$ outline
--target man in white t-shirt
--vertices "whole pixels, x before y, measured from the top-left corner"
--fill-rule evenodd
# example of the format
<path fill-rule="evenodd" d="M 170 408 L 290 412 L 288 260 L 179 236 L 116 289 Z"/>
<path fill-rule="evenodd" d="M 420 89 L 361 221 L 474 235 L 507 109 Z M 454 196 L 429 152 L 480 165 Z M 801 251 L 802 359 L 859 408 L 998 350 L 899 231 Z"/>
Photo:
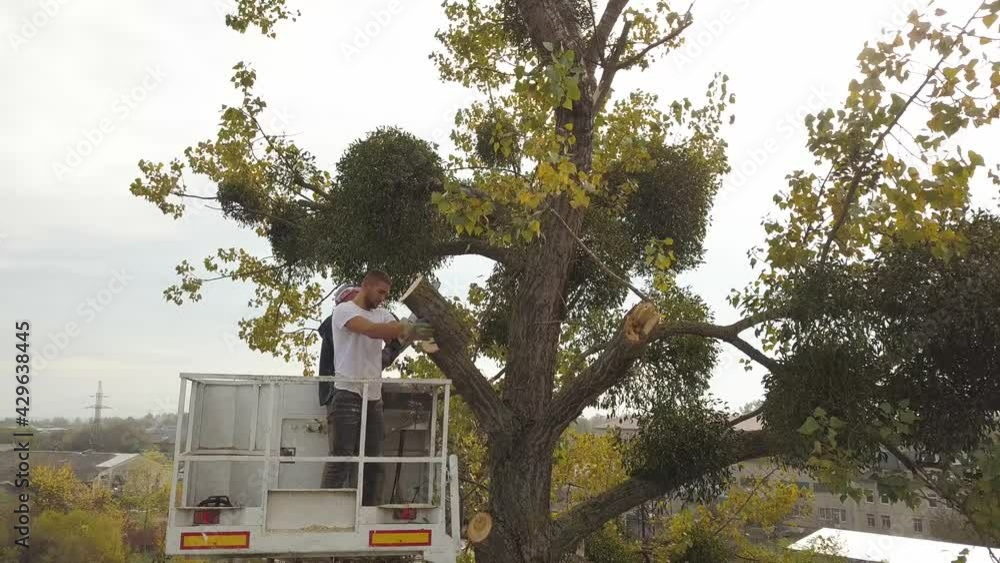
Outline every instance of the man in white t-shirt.
<path fill-rule="evenodd" d="M 391 285 L 388 276 L 384 272 L 370 271 L 364 278 L 360 290 L 354 298 L 339 304 L 334 308 L 331 326 L 334 351 L 334 377 L 368 381 L 367 397 L 368 403 L 365 448 L 365 456 L 381 456 L 383 437 L 381 388 L 382 344 L 397 338 L 406 341 L 426 340 L 433 336 L 433 332 L 427 323 L 404 320 L 398 322 L 392 314 L 381 306 L 388 296 Z M 358 456 L 364 383 L 358 382 L 336 381 L 333 396 L 327 405 L 329 430 L 333 433 L 332 456 Z M 356 465 L 352 463 L 330 463 L 325 467 L 322 487 L 327 488 L 346 488 L 352 479 Z M 369 506 L 373 500 L 378 472 L 376 464 L 366 464 L 362 503 Z"/>

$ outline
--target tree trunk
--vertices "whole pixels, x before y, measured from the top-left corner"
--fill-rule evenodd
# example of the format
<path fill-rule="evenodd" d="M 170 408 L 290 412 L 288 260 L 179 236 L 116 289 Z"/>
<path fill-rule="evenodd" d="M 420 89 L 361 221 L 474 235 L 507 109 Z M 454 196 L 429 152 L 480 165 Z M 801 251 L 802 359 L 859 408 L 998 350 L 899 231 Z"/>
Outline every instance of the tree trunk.
<path fill-rule="evenodd" d="M 543 238 L 528 261 L 525 277 L 521 280 L 513 305 L 509 352 L 503 398 L 506 405 L 516 413 L 514 424 L 521 427 L 490 435 L 490 511 L 493 518 L 493 529 L 490 535 L 476 550 L 477 563 L 558 563 L 562 553 L 555 547 L 550 503 L 553 451 L 563 427 L 549 413 L 552 400 L 557 353 L 565 309 L 563 297 L 570 266 L 575 253 L 574 232 L 578 231 L 582 222 L 583 211 L 572 209 L 565 194 L 551 201 L 551 212 L 541 217 Z M 592 75 L 581 80 L 582 101 L 571 111 L 556 111 L 557 128 L 565 134 L 567 124 L 572 124 L 577 141 L 571 150 L 571 159 L 580 172 L 589 172 L 593 153 L 593 115 L 590 109 L 595 85 Z"/>
<path fill-rule="evenodd" d="M 533 440 L 523 434 L 516 439 L 492 444 L 490 452 L 490 513 L 493 519 L 493 528 L 489 536 L 476 550 L 477 563 L 557 563 L 558 554 L 552 554 L 550 500 L 553 445 L 543 440 Z"/>

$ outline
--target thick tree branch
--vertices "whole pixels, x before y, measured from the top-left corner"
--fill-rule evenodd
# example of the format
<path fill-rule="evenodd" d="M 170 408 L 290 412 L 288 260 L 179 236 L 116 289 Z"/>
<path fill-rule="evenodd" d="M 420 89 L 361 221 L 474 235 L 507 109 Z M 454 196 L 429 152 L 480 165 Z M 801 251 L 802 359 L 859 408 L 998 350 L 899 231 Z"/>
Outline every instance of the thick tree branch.
<path fill-rule="evenodd" d="M 614 27 L 628 2 L 628 0 L 610 0 L 596 28 L 590 47 L 590 61 L 595 62 L 600 61 L 603 63 L 605 51 L 607 47 L 607 42 Z"/>
<path fill-rule="evenodd" d="M 547 57 L 549 51 L 542 45 L 546 42 L 560 43 L 563 47 L 572 49 L 579 53 L 583 53 L 581 46 L 576 44 L 582 38 L 582 34 L 575 21 L 565 9 L 563 3 L 555 0 L 516 0 L 520 13 L 527 28 L 534 47 L 543 58 Z"/>
<path fill-rule="evenodd" d="M 652 305 L 644 302 L 632 309 L 625 317 L 622 327 L 614 337 L 603 346 L 603 353 L 560 391 L 553 401 L 551 411 L 550 426 L 553 432 L 559 432 L 574 420 L 584 408 L 626 377 L 634 362 L 640 358 L 646 346 L 653 341 L 672 336 L 693 335 L 720 340 L 731 344 L 753 360 L 773 372 L 781 370 L 781 364 L 776 360 L 770 358 L 739 337 L 739 333 L 757 324 L 780 317 L 780 312 L 760 313 L 728 325 L 716 325 L 708 323 L 680 321 L 662 324 Z"/>
<path fill-rule="evenodd" d="M 649 341 L 660 319 L 655 306 L 648 302 L 642 302 L 634 307 L 628 312 L 615 336 L 604 346 L 602 354 L 559 392 L 554 399 L 550 408 L 549 427 L 554 436 L 558 434 L 579 415 L 586 406 L 593 403 L 597 398 L 616 383 L 640 355 L 645 346 Z"/>
<path fill-rule="evenodd" d="M 558 547 L 559 551 L 566 551 L 580 539 L 586 537 L 589 533 L 598 529 L 607 521 L 647 501 L 664 495 L 672 488 L 656 482 L 632 477 L 613 488 L 576 506 L 557 518 L 553 526 L 555 531 L 553 543 Z"/>
<path fill-rule="evenodd" d="M 599 113 L 603 108 L 610 94 L 613 81 L 618 69 L 617 63 L 625 49 L 632 24 L 630 21 L 626 21 L 613 49 L 609 59 L 603 70 L 597 89 L 594 102 L 594 109 L 595 113 Z"/>
<path fill-rule="evenodd" d="M 887 451 L 895 457 L 915 476 L 924 482 L 928 487 L 942 498 L 952 504 L 953 508 L 961 509 L 961 503 L 946 491 L 937 486 L 935 481 L 911 458 L 896 446 L 888 443 L 882 443 Z"/>
<path fill-rule="evenodd" d="M 751 411 L 739 416 L 735 418 L 730 421 L 730 426 L 735 427 L 744 422 L 748 420 L 753 419 L 759 417 L 762 413 L 764 409 L 764 405 L 762 404 L 756 408 Z"/>
<path fill-rule="evenodd" d="M 749 358 L 773 373 L 780 371 L 782 365 L 776 360 L 769 357 L 761 351 L 755 348 L 750 343 L 737 336 L 722 340 L 724 340 L 738 349 Z"/>
<path fill-rule="evenodd" d="M 654 339 L 662 338 L 674 335 L 694 335 L 717 339 L 729 343 L 738 349 L 751 359 L 772 372 L 780 371 L 782 365 L 778 361 L 767 356 L 739 337 L 739 333 L 758 323 L 781 317 L 780 313 L 775 312 L 756 315 L 729 325 L 714 325 L 709 323 L 691 322 L 679 322 L 662 325 L 656 332 Z"/>
<path fill-rule="evenodd" d="M 457 391 L 469 406 L 487 433 L 496 432 L 507 426 L 510 414 L 486 379 L 468 355 L 471 334 L 454 315 L 451 304 L 422 276 L 403 294 L 402 301 L 419 317 L 428 321 L 434 326 L 436 351 L 429 352 L 430 358 L 454 384 Z"/>
<path fill-rule="evenodd" d="M 509 249 L 501 248 L 494 246 L 483 240 L 465 238 L 446 242 L 437 245 L 437 250 L 440 255 L 445 256 L 476 255 L 482 256 L 488 258 L 505 265 L 510 265 L 513 261 L 513 252 Z"/>
<path fill-rule="evenodd" d="M 600 528 L 607 521 L 640 504 L 664 496 L 701 476 L 678 470 L 679 479 L 675 482 L 660 482 L 634 477 L 607 491 L 574 507 L 557 518 L 553 524 L 554 535 L 553 542 L 553 550 L 564 551 L 584 537 Z M 743 461 L 774 455 L 780 452 L 769 440 L 765 430 L 738 432 L 738 445 L 729 463 L 734 464 Z M 684 459 L 677 462 L 684 463 Z"/>

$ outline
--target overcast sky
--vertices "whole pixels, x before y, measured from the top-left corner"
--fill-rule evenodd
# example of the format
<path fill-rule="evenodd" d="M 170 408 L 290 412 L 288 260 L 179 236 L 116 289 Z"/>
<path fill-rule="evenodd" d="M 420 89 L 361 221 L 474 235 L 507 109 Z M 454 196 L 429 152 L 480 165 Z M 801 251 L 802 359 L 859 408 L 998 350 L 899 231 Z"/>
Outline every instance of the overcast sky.
<path fill-rule="evenodd" d="M 233 64 L 244 59 L 257 69 L 257 92 L 269 102 L 271 130 L 289 132 L 330 170 L 349 142 L 382 125 L 396 125 L 449 149 L 447 138 L 457 108 L 471 99 L 472 93 L 439 81 L 428 54 L 438 47 L 432 35 L 446 24 L 439 1 L 289 2 L 303 11 L 300 21 L 279 23 L 277 40 L 235 33 L 222 23 L 230 0 L 193 0 L 118 2 L 71 0 L 6 0 L 0 10 L 0 105 L 3 109 L 0 158 L 0 306 L 7 345 L 3 365 L 13 365 L 13 320 L 30 320 L 35 367 L 31 417 L 85 417 L 100 379 L 112 409 L 105 417 L 175 411 L 179 372 L 298 373 L 301 369 L 250 351 L 236 336 L 236 322 L 247 313 L 248 288 L 228 283 L 207 287 L 202 302 L 179 307 L 163 302 L 162 290 L 175 281 L 174 266 L 183 259 L 199 260 L 221 246 L 243 246 L 266 255 L 267 246 L 207 209 L 194 207 L 176 222 L 128 192 L 140 158 L 161 161 L 180 155 L 184 147 L 215 134 L 221 104 L 237 102 L 229 80 Z M 664 105 L 683 95 L 698 101 L 715 71 L 728 73 L 737 98 L 735 124 L 725 129 L 733 168 L 714 207 L 704 266 L 684 277 L 712 306 L 719 323 L 737 319 L 724 297 L 752 279 L 745 252 L 762 240 L 761 218 L 772 209 L 771 196 L 784 186 L 785 173 L 808 165 L 802 116 L 839 102 L 855 72 L 856 53 L 885 26 L 897 28 L 916 1 L 765 2 L 761 0 L 698 0 L 687 46 L 643 73 L 618 75 L 618 96 L 636 87 L 659 94 Z M 713 379 L 712 392 L 735 407 L 761 395 L 759 374 L 744 372 L 729 351 Z M 455 295 L 488 271 L 487 260 L 458 259 L 443 276 L 445 291 Z M 13 383 L 0 387 L 0 418 L 13 416 Z M 194 190 L 211 191 L 202 179 L 194 179 Z M 954 10 L 970 1 L 947 3 Z"/>

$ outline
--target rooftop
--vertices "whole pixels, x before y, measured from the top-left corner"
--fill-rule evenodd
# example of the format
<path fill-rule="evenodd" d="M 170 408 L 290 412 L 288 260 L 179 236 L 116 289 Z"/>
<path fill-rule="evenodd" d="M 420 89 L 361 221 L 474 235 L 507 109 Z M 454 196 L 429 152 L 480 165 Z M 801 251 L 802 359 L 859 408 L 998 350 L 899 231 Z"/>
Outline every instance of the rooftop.
<path fill-rule="evenodd" d="M 751 431 L 760 430 L 763 428 L 762 423 L 762 419 L 758 416 L 743 421 L 735 425 L 734 428 L 739 431 Z"/>
<path fill-rule="evenodd" d="M 828 546 L 835 550 L 833 554 L 859 561 L 893 563 L 953 563 L 964 549 L 968 549 L 966 563 L 992 563 L 988 548 L 936 541 L 828 528 L 822 528 L 789 546 L 790 549 L 801 550 L 814 549 L 822 554 Z"/>
<path fill-rule="evenodd" d="M 68 465 L 80 481 L 90 482 L 104 471 L 126 462 L 138 456 L 139 454 L 57 451 L 30 451 L 30 461 L 33 467 L 44 465 L 48 466 L 57 467 Z M 9 450 L 0 452 L 0 478 L 4 481 L 13 480 L 16 473 L 19 460 L 18 456 L 19 452 Z"/>
<path fill-rule="evenodd" d="M 638 430 L 638 422 L 633 418 L 618 417 L 610 418 L 601 417 L 593 419 L 593 428 L 600 430 L 607 430 L 615 428 L 619 428 L 623 430 Z"/>

